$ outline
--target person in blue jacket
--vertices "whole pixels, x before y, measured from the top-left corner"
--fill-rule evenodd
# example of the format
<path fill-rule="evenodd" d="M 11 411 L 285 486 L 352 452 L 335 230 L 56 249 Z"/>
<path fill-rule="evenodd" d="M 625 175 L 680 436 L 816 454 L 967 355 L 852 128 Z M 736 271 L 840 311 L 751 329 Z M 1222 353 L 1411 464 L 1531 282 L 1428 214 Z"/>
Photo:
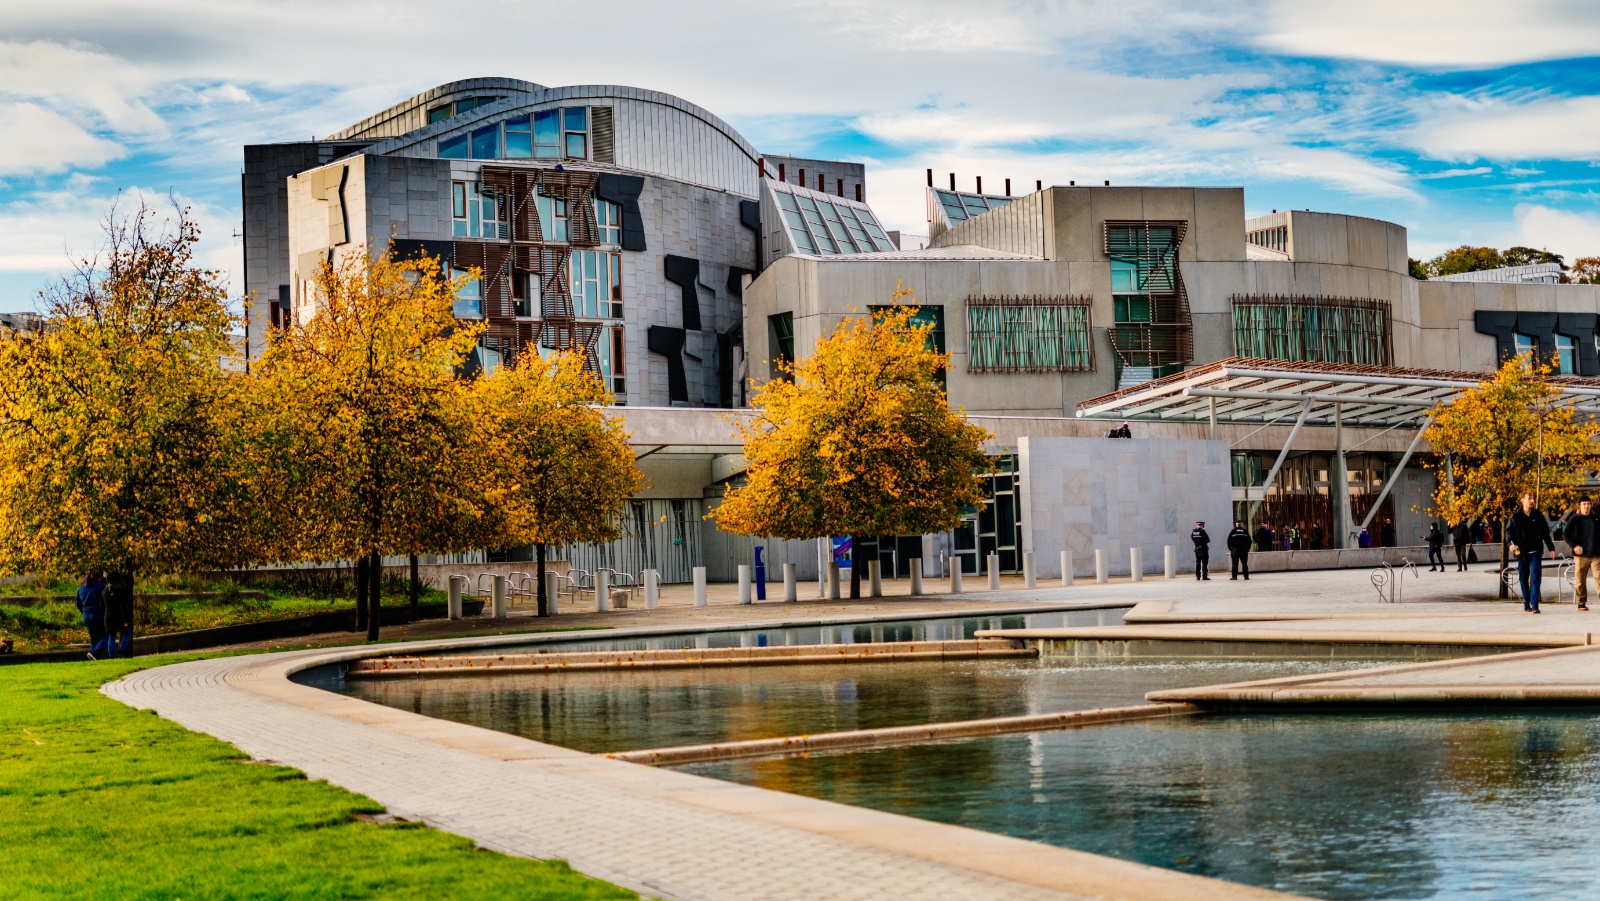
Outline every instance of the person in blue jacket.
<path fill-rule="evenodd" d="M 106 583 L 102 570 L 94 568 L 87 573 L 77 592 L 76 605 L 82 616 L 90 638 L 89 660 L 107 659 L 111 656 L 106 628 Z"/>

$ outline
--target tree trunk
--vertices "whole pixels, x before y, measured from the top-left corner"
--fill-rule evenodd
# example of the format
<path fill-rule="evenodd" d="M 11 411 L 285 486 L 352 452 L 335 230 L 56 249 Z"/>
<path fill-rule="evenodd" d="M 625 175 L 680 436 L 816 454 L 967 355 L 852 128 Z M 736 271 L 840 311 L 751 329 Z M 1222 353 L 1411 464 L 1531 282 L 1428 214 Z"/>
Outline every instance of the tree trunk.
<path fill-rule="evenodd" d="M 861 558 L 859 537 L 851 536 L 851 562 L 850 599 L 855 600 L 860 598 L 862 558 Z"/>
<path fill-rule="evenodd" d="M 379 631 L 381 620 L 380 602 L 381 598 L 381 555 L 375 551 L 370 556 L 369 572 L 370 612 L 368 618 L 368 626 L 367 637 L 368 641 L 375 641 L 379 639 Z"/>
<path fill-rule="evenodd" d="M 356 561 L 355 570 L 356 596 L 356 621 L 355 632 L 365 631 L 368 627 L 367 587 L 368 577 L 368 558 L 364 555 Z"/>
<path fill-rule="evenodd" d="M 551 606 L 556 600 L 547 596 L 546 555 L 546 544 L 542 542 L 536 542 L 536 570 L 535 574 L 537 581 L 536 589 L 537 595 L 537 610 L 538 616 L 543 617 L 550 615 Z"/>
<path fill-rule="evenodd" d="M 409 602 L 414 612 L 419 608 L 420 600 L 419 567 L 419 558 L 415 553 L 409 556 L 410 579 L 409 590 Z"/>

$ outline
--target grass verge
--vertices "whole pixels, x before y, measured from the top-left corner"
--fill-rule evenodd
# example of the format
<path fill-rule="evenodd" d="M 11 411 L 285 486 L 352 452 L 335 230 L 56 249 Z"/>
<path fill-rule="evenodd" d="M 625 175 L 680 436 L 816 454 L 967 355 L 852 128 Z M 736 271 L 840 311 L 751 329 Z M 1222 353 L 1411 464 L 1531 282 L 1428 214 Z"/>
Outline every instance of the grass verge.
<path fill-rule="evenodd" d="M 637 899 L 636 894 L 574 872 L 564 862 L 521 859 L 475 849 L 472 841 L 414 824 L 377 824 L 357 818 L 384 812 L 370 800 L 285 767 L 249 764 L 233 747 L 103 696 L 98 690 L 103 683 L 139 669 L 204 655 L 62 665 L 34 664 L 0 668 L 0 848 L 0 896 L 40 898 L 200 898 L 277 899 L 442 898 Z"/>

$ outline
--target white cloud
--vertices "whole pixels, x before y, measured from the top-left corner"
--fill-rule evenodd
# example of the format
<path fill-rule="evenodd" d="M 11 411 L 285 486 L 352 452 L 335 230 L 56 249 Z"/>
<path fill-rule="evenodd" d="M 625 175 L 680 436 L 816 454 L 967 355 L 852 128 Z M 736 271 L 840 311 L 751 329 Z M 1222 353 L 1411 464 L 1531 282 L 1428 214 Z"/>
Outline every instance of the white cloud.
<path fill-rule="evenodd" d="M 1532 204 L 1518 206 L 1515 211 L 1515 224 L 1501 246 L 1526 246 L 1548 250 L 1562 255 L 1569 263 L 1579 257 L 1600 255 L 1600 214 L 1586 214 Z"/>
<path fill-rule="evenodd" d="M 1453 161 L 1570 159 L 1600 161 L 1600 96 L 1511 98 L 1446 96 L 1431 98 L 1432 110 L 1423 113 L 1416 124 L 1401 136 L 1409 145 L 1434 158 Z"/>
<path fill-rule="evenodd" d="M 124 152 L 120 145 L 91 134 L 58 113 L 31 103 L 0 104 L 0 175 L 54 173 L 78 166 L 98 166 L 122 156 Z"/>
<path fill-rule="evenodd" d="M 1488 174 L 1494 170 L 1490 167 L 1483 166 L 1466 169 L 1450 169 L 1418 175 L 1417 178 L 1424 180 L 1435 180 L 1474 176 Z"/>
<path fill-rule="evenodd" d="M 1592 56 L 1600 45 L 1600 20 L 1592 0 L 1410 0 L 1344 0 L 1338 3 L 1311 3 L 1304 0 L 1275 0 L 1269 8 L 1265 30 L 1257 39 L 1257 45 L 1276 52 L 1307 57 L 1367 60 L 1425 67 L 1454 68 L 1491 67 L 1531 61 Z"/>

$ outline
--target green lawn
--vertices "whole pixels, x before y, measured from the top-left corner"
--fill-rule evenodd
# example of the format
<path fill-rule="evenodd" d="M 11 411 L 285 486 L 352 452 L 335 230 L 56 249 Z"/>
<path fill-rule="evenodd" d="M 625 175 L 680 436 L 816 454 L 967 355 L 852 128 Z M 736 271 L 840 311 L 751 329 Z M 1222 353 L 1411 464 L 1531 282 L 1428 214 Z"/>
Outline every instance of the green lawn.
<path fill-rule="evenodd" d="M 476 850 L 470 840 L 411 824 L 378 825 L 357 818 L 383 811 L 376 803 L 288 768 L 247 763 L 235 748 L 99 694 L 100 684 L 141 668 L 177 662 L 190 657 L 0 667 L 0 864 L 0 897 L 195 898 L 448 898 L 631 899 L 638 895 L 573 872 L 564 863 L 533 861 Z"/>

